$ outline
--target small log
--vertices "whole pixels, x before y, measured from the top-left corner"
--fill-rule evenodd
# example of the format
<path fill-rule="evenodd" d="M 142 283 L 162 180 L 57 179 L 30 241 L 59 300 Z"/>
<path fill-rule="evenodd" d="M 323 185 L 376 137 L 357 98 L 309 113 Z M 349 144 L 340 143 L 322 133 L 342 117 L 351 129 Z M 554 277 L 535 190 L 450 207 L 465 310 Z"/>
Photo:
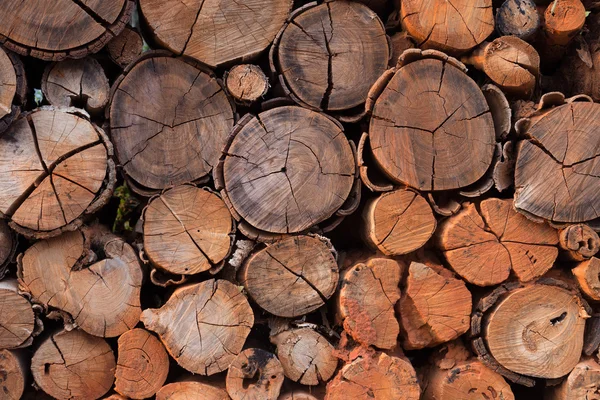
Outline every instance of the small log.
<path fill-rule="evenodd" d="M 193 373 L 204 375 L 211 375 L 225 370 L 241 350 L 254 323 L 254 315 L 247 300 L 238 287 L 227 281 L 211 279 L 200 283 L 177 288 L 166 303 L 159 309 L 147 309 L 143 311 L 140 319 L 148 329 L 157 333 L 171 356 L 184 368 Z"/>
<path fill-rule="evenodd" d="M 27 354 L 22 350 L 0 350 L 0 392 L 3 399 L 17 400 L 22 398 L 28 378 L 29 370 L 29 359 Z"/>
<path fill-rule="evenodd" d="M 276 353 L 282 365 L 285 376 L 294 381 L 304 385 L 317 385 L 323 382 L 327 382 L 333 375 L 337 368 L 338 360 L 334 354 L 334 347 L 321 335 L 311 328 L 302 328 L 285 330 L 271 337 L 271 342 L 277 346 Z"/>
<path fill-rule="evenodd" d="M 46 108 L 42 108 L 16 120 L 0 139 L 0 170 L 4 171 L 0 178 L 0 212 L 11 219 L 9 226 L 28 237 L 43 238 L 56 235 L 80 225 L 82 217 L 94 212 L 111 198 L 116 180 L 115 166 L 112 160 L 112 145 L 102 130 L 85 119 L 73 113 Z"/>
<path fill-rule="evenodd" d="M 594 301 L 600 301 L 600 259 L 593 257 L 588 260 L 580 262 L 576 267 L 572 269 L 572 272 L 582 293 L 590 299 Z"/>
<path fill-rule="evenodd" d="M 133 62 L 136 58 L 142 54 L 143 46 L 143 41 L 142 37 L 136 29 L 126 26 L 124 30 L 120 34 L 116 36 L 107 43 L 106 48 L 110 58 L 113 62 L 123 68 Z"/>
<path fill-rule="evenodd" d="M 145 254 L 154 265 L 171 274 L 182 274 L 186 275 L 199 273 L 220 265 L 230 252 L 235 228 L 231 215 L 227 206 L 219 196 L 206 189 L 201 189 L 191 185 L 181 185 L 165 191 L 150 200 L 143 213 L 143 238 Z"/>
<path fill-rule="evenodd" d="M 47 101 L 51 104 L 58 107 L 66 107 L 75 106 L 86 109 L 91 114 L 98 115 L 102 113 L 108 102 L 110 87 L 105 73 L 100 63 L 93 58 L 87 57 L 80 60 L 69 60 L 50 64 L 46 67 L 42 80 L 41 87 Z"/>
<path fill-rule="evenodd" d="M 559 231 L 559 241 L 560 247 L 563 251 L 563 257 L 571 261 L 583 261 L 588 260 L 594 256 L 600 249 L 600 238 L 596 232 L 586 224 L 577 224 L 575 225 L 570 225 Z"/>
<path fill-rule="evenodd" d="M 443 0 L 433 0 L 425 8 L 420 0 L 407 0 L 402 2 L 401 13 L 402 25 L 409 34 L 416 39 L 419 47 L 429 49 L 437 49 L 452 55 L 459 55 L 468 51 L 483 42 L 494 31 L 494 19 L 491 0 L 476 0 L 475 2 L 451 4 Z"/>
<path fill-rule="evenodd" d="M 227 391 L 232 400 L 277 400 L 284 380 L 284 373 L 283 368 L 277 357 L 273 354 L 263 350 L 255 348 L 249 348 L 240 353 L 231 363 L 228 370 L 226 380 L 226 385 Z"/>
<path fill-rule="evenodd" d="M 580 0 L 556 0 L 549 4 L 544 13 L 544 21 L 543 28 L 547 44 L 551 46 L 566 46 L 582 28 L 585 23 L 586 15 L 586 11 L 584 6 Z"/>
<path fill-rule="evenodd" d="M 441 222 L 436 235 L 436 241 L 452 269 L 470 283 L 481 286 L 489 286 L 498 284 L 508 279 L 510 272 L 521 281 L 529 281 L 541 276 L 551 268 L 558 255 L 558 232 L 546 224 L 534 223 L 512 209 L 512 200 L 490 199 L 483 200 L 480 204 L 468 204 L 457 214 Z"/>
<path fill-rule="evenodd" d="M 98 399 L 110 390 L 113 384 L 116 365 L 113 351 L 105 340 L 78 330 L 56 332 L 43 341 L 35 352 L 31 362 L 31 372 L 38 387 L 56 399 L 63 400 L 76 398 L 85 399 Z"/>
<path fill-rule="evenodd" d="M 143 275 L 135 250 L 122 239 L 115 236 L 104 227 L 94 226 L 80 231 L 67 232 L 60 236 L 46 240 L 36 242 L 20 257 L 18 274 L 20 289 L 30 294 L 34 302 L 58 309 L 68 314 L 81 329 L 96 336 L 107 337 L 116 337 L 138 324 L 140 311 L 140 291 Z"/>
<path fill-rule="evenodd" d="M 160 341 L 154 336 L 144 329 L 136 328 L 121 335 L 118 340 L 118 356 L 115 377 L 115 390 L 122 395 L 132 399 L 144 399 L 154 396 L 165 382 L 169 371 L 169 358 L 165 349 Z"/>
<path fill-rule="evenodd" d="M 231 400 L 226 391 L 211 385 L 199 382 L 189 381 L 184 382 L 177 382 L 168 384 L 162 387 L 156 394 L 156 400 L 188 400 L 192 399 L 197 400 Z"/>
<path fill-rule="evenodd" d="M 17 55 L 7 51 L 0 46 L 0 133 L 1 135 L 21 113 L 21 107 L 25 105 L 27 93 L 27 82 L 25 74 L 25 70 L 22 62 Z"/>
<path fill-rule="evenodd" d="M 530 41 L 534 39 L 541 26 L 541 19 L 536 4 L 533 0 L 505 0 L 500 7 L 496 10 L 495 23 L 495 27 L 499 34 L 505 36 L 509 35 L 514 36 L 525 41 Z"/>
<path fill-rule="evenodd" d="M 600 365 L 594 360 L 590 358 L 585 358 L 580 361 L 565 379 L 560 384 L 546 388 L 544 400 L 562 400 L 587 399 L 592 400 L 598 398 L 598 394 L 600 390 Z"/>
<path fill-rule="evenodd" d="M 350 142 L 346 138 L 341 124 L 322 114 L 296 106 L 285 106 L 271 109 L 254 116 L 245 117 L 232 132 L 232 142 L 224 149 L 224 157 L 215 174 L 216 185 L 223 197 L 231 203 L 232 213 L 243 220 L 240 226 L 248 225 L 258 230 L 277 234 L 302 232 L 334 215 L 339 210 L 350 195 L 355 179 L 355 160 Z"/>
<path fill-rule="evenodd" d="M 211 72 L 190 60 L 174 57 L 165 52 L 147 52 L 129 66 L 113 85 L 107 116 L 110 120 L 110 130 L 117 157 L 133 189 L 144 194 L 155 193 L 167 187 L 206 178 L 219 159 L 228 135 L 234 124 L 234 108 L 220 83 Z"/>
<path fill-rule="evenodd" d="M 410 190 L 400 189 L 395 191 L 383 193 L 378 197 L 368 200 L 363 208 L 362 217 L 364 222 L 363 235 L 366 243 L 372 248 L 380 251 L 386 255 L 402 255 L 413 251 L 421 247 L 430 239 L 434 232 L 437 224 L 433 212 L 426 199 L 417 193 Z"/>
<path fill-rule="evenodd" d="M 451 272 L 441 268 L 436 270 L 424 264 L 416 262 L 411 262 L 406 280 L 406 285 L 400 301 L 398 305 L 404 349 L 409 350 L 431 347 L 455 339 L 469 330 L 472 307 L 471 293 L 466 287 L 463 281 L 453 277 Z"/>
<path fill-rule="evenodd" d="M 8 279 L 0 282 L 0 349 L 11 349 L 28 346 L 32 343 L 34 333 L 36 333 L 36 316 L 30 302 L 18 293 L 18 282 L 14 279 Z"/>
<path fill-rule="evenodd" d="M 216 67 L 236 61 L 246 61 L 256 57 L 269 46 L 288 17 L 292 8 L 292 0 L 260 0 L 249 4 L 228 0 L 219 0 L 209 5 L 200 0 L 184 3 L 177 0 L 158 1 L 154 0 L 141 0 L 139 4 L 140 14 L 147 24 L 151 35 L 158 44 L 176 54 L 188 56 L 212 67 Z"/>
<path fill-rule="evenodd" d="M 415 47 L 415 41 L 406 31 L 397 32 L 390 36 L 390 43 L 392 52 L 389 64 L 392 67 L 396 65 L 402 53 L 406 50 Z"/>
<path fill-rule="evenodd" d="M 235 66 L 228 71 L 225 77 L 225 84 L 228 92 L 233 98 L 235 102 L 244 105 L 249 105 L 255 102 L 265 96 L 270 86 L 267 78 L 259 66 L 250 64 L 241 64 Z"/>
<path fill-rule="evenodd" d="M 301 391 L 295 390 L 295 391 L 283 394 L 278 400 L 318 400 L 318 399 L 309 393 Z"/>
<path fill-rule="evenodd" d="M 383 349 L 390 349 L 396 347 L 399 330 L 399 325 L 395 315 L 394 307 L 400 296 L 399 283 L 403 273 L 403 268 L 399 262 L 390 258 L 373 257 L 363 262 L 359 262 L 342 273 L 337 305 L 338 309 L 337 318 L 344 328 L 356 341 L 366 345 L 373 345 Z"/>
<path fill-rule="evenodd" d="M 586 328 L 584 338 L 583 355 L 590 356 L 597 352 L 600 345 L 600 314 L 594 312 L 586 323 Z"/>

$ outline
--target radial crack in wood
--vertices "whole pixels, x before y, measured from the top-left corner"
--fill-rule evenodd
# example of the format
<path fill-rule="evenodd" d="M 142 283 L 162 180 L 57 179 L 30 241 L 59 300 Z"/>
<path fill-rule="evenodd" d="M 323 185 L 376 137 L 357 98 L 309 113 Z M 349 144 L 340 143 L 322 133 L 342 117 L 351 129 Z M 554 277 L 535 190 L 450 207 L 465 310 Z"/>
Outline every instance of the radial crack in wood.
<path fill-rule="evenodd" d="M 234 99 L 238 103 L 245 105 L 249 105 L 265 96 L 270 86 L 267 78 L 259 66 L 248 64 L 241 64 L 235 66 L 229 70 L 225 78 L 225 82 L 228 92 Z"/>
<path fill-rule="evenodd" d="M 126 26 L 124 30 L 118 35 L 107 43 L 106 49 L 112 61 L 123 68 L 127 66 L 142 54 L 143 46 L 143 41 L 142 37 L 138 31 L 128 26 Z"/>
<path fill-rule="evenodd" d="M 36 328 L 36 316 L 30 302 L 18 293 L 18 282 L 13 279 L 8 279 L 0 282 L 0 349 L 10 349 L 27 346 L 31 344 Z"/>

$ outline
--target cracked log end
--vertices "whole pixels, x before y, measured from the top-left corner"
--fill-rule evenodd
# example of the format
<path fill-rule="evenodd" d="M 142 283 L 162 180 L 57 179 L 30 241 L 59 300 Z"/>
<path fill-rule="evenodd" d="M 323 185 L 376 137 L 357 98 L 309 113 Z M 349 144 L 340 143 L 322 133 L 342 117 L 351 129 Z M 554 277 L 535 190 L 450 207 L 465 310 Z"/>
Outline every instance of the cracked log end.
<path fill-rule="evenodd" d="M 101 114 L 108 102 L 110 88 L 108 80 L 102 67 L 94 58 L 87 57 L 79 60 L 68 60 L 50 64 L 46 67 L 42 80 L 41 87 L 47 101 L 51 104 L 58 107 L 66 107 L 75 106 L 86 109 L 91 114 Z"/>
<path fill-rule="evenodd" d="M 547 42 L 552 45 L 559 45 L 563 46 L 568 44 L 581 29 L 585 23 L 586 15 L 586 11 L 584 6 L 580 0 L 556 0 L 549 4 L 544 13 L 544 31 Z"/>
<path fill-rule="evenodd" d="M 225 80 L 225 84 L 229 94 L 233 97 L 236 102 L 241 104 L 248 105 L 253 103 L 263 97 L 267 92 L 270 86 L 267 78 L 259 66 L 250 64 L 241 64 L 235 66 L 228 71 Z"/>
<path fill-rule="evenodd" d="M 370 145 L 376 164 L 392 181 L 423 190 L 448 190 L 468 186 L 482 177 L 491 165 L 495 146 L 495 130 L 491 113 L 483 93 L 473 80 L 452 64 L 438 59 L 422 59 L 408 64 L 398 69 L 374 104 L 369 130 Z"/>
<path fill-rule="evenodd" d="M 52 335 L 42 342 L 34 354 L 31 363 L 31 370 L 36 384 L 45 392 L 57 399 L 64 400 L 75 398 L 88 399 L 98 399 L 111 389 L 113 383 L 116 364 L 113 352 L 105 340 L 88 334 L 79 330 L 61 331 Z"/>
<path fill-rule="evenodd" d="M 143 275 L 135 250 L 123 240 L 108 232 L 106 228 L 92 227 L 79 231 L 68 232 L 54 238 L 37 242 L 24 253 L 19 266 L 19 283 L 22 290 L 30 293 L 35 302 L 61 310 L 69 314 L 79 328 L 93 335 L 104 337 L 116 337 L 134 327 L 139 322 L 140 306 L 140 291 Z"/>
<path fill-rule="evenodd" d="M 170 186 L 198 180 L 207 176 L 217 163 L 234 122 L 234 109 L 227 95 L 217 80 L 189 61 L 155 52 L 144 54 L 118 79 L 113 88 L 109 113 L 111 134 L 118 160 L 127 176 L 136 183 L 132 187 L 156 192 Z"/>
<path fill-rule="evenodd" d="M 21 399 L 28 379 L 29 371 L 29 355 L 23 350 L 0 350 L 0 392 L 3 399 Z"/>
<path fill-rule="evenodd" d="M 0 282 L 0 349 L 10 349 L 29 345 L 36 330 L 36 317 L 31 304 L 27 299 L 18 293 L 18 282 L 13 279 L 8 279 Z"/>
<path fill-rule="evenodd" d="M 275 66 L 287 86 L 293 99 L 313 109 L 328 111 L 343 111 L 359 106 L 365 102 L 370 88 L 386 69 L 390 55 L 390 51 L 383 23 L 375 13 L 366 6 L 356 2 L 338 1 L 307 8 L 293 16 L 292 20 L 284 29 L 276 46 Z"/>
<path fill-rule="evenodd" d="M 175 275 L 179 274 L 188 275 L 206 271 L 219 264 L 225 259 L 230 252 L 232 243 L 232 236 L 235 228 L 231 215 L 227 206 L 219 196 L 206 189 L 201 189 L 191 185 L 181 185 L 165 191 L 151 200 L 144 212 L 143 233 L 144 251 L 152 263 L 163 270 Z"/>
<path fill-rule="evenodd" d="M 263 231 L 275 233 L 295 233 L 304 231 L 332 216 L 344 203 L 350 194 L 355 178 L 355 160 L 352 149 L 340 124 L 323 114 L 295 106 L 286 106 L 272 109 L 241 121 L 231 143 L 226 149 L 222 168 L 225 193 L 236 213 L 251 226 Z"/>
<path fill-rule="evenodd" d="M 249 348 L 240 353 L 232 362 L 227 373 L 226 382 L 227 391 L 230 397 L 234 400 L 277 400 L 284 380 L 284 370 L 278 358 L 273 354 L 258 348 Z"/>
<path fill-rule="evenodd" d="M 250 255 L 243 265 L 239 272 L 239 281 L 243 284 L 251 298 L 263 309 L 274 315 L 282 317 L 295 317 L 310 313 L 323 305 L 333 295 L 338 283 L 338 266 L 331 249 L 326 243 L 316 237 L 308 236 L 293 236 L 273 243 Z"/>
<path fill-rule="evenodd" d="M 588 358 L 584 358 L 579 362 L 567 377 L 559 385 L 548 387 L 545 393 L 544 399 L 551 400 L 568 400 L 577 399 L 596 400 L 600 398 L 600 365 L 594 359 Z"/>
<path fill-rule="evenodd" d="M 14 257 L 16 250 L 18 242 L 16 234 L 11 230 L 5 220 L 0 220 L 0 280 L 5 276 L 8 271 L 8 265 L 14 261 Z"/>
<path fill-rule="evenodd" d="M 511 271 L 519 281 L 529 281 L 542 275 L 551 268 L 558 255 L 558 232 L 547 224 L 535 223 L 513 210 L 512 200 L 489 198 L 478 204 L 468 204 L 457 214 L 441 222 L 436 234 L 437 245 L 442 251 L 449 264 L 456 273 L 469 282 L 481 286 L 488 286 L 498 284 L 507 280 Z"/>
<path fill-rule="evenodd" d="M 502 35 L 511 35 L 523 40 L 528 41 L 533 40 L 541 25 L 541 19 L 536 4 L 533 0 L 507 0 L 496 10 L 495 24 L 496 30 Z"/>
<path fill-rule="evenodd" d="M 171 383 L 162 387 L 156 394 L 156 400 L 226 400 L 230 400 L 230 398 L 225 390 L 219 388 L 208 384 L 192 381 L 185 381 L 183 382 L 179 382 Z"/>
<path fill-rule="evenodd" d="M 204 375 L 211 375 L 225 370 L 241 350 L 254 323 L 254 314 L 247 300 L 238 287 L 227 281 L 211 279 L 200 283 L 177 288 L 166 303 L 159 309 L 147 309 L 143 311 L 140 319 L 148 329 L 157 332 L 170 355 L 184 368 L 193 373 Z"/>
<path fill-rule="evenodd" d="M 600 301 L 600 259 L 593 257 L 590 259 L 579 263 L 572 271 L 573 274 L 582 293 L 590 299 L 594 301 Z"/>
<path fill-rule="evenodd" d="M 138 31 L 128 26 L 126 26 L 124 30 L 117 36 L 110 40 L 106 46 L 107 51 L 111 60 L 122 68 L 124 68 L 132 62 L 139 56 L 142 54 L 143 42 L 142 36 L 138 32 Z"/>
<path fill-rule="evenodd" d="M 123 30 L 130 16 L 134 6 L 134 1 L 128 0 L 115 0 L 108 3 L 100 2 L 61 0 L 48 2 L 44 0 L 34 0 L 22 3 L 1 2 L 0 7 L 0 13 L 3 17 L 3 25 L 0 29 L 0 42 L 5 47 L 22 55 L 27 55 L 49 61 L 57 61 L 67 58 L 82 58 L 88 54 L 97 52 L 112 38 Z M 51 16 L 61 16 L 54 18 L 40 18 L 44 15 Z"/>
<path fill-rule="evenodd" d="M 600 238 L 596 232 L 589 226 L 585 224 L 578 224 L 574 225 L 570 225 L 559 231 L 559 239 L 560 247 L 563 251 L 563 257 L 571 261 L 584 261 L 589 259 L 599 251 L 600 247 Z"/>

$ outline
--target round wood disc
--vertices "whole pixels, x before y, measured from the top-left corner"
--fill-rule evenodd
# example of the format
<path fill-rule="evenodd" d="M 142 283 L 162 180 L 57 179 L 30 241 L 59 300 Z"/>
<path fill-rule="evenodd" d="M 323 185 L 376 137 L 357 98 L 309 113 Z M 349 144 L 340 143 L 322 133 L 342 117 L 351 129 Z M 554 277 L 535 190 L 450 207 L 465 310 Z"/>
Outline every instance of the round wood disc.
<path fill-rule="evenodd" d="M 148 25 L 155 40 L 161 45 L 175 53 L 192 57 L 212 67 L 216 67 L 232 61 L 249 59 L 264 51 L 271 43 L 289 15 L 293 2 L 289 0 L 246 0 L 242 2 L 235 0 L 195 0 L 183 2 L 178 0 L 140 0 L 140 11 Z"/>
<path fill-rule="evenodd" d="M 108 42 L 106 49 L 111 60 L 123 68 L 135 60 L 142 53 L 143 47 L 143 41 L 142 37 L 138 31 L 127 26 L 120 34 Z"/>
<path fill-rule="evenodd" d="M 234 209 L 244 220 L 257 229 L 277 233 L 293 233 L 305 230 L 332 216 L 344 203 L 351 191 L 354 180 L 355 166 L 353 153 L 341 127 L 325 115 L 296 106 L 283 106 L 266 111 L 253 118 L 237 133 L 226 153 L 223 169 L 225 191 Z"/>
<path fill-rule="evenodd" d="M 28 355 L 14 351 L 6 350 L 0 350 L 0 393 L 3 399 L 12 400 L 17 400 L 22 398 L 29 372 L 28 364 L 23 363 L 21 359 L 25 359 Z"/>
<path fill-rule="evenodd" d="M 156 400 L 230 400 L 230 398 L 225 390 L 204 383 L 192 381 L 185 381 L 183 382 L 177 382 L 168 384 L 162 387 L 156 394 Z"/>
<path fill-rule="evenodd" d="M 217 162 L 234 122 L 234 110 L 224 90 L 215 78 L 182 59 L 153 54 L 138 60 L 115 85 L 110 107 L 110 123 L 111 137 L 115 145 L 116 154 L 125 174 L 142 187 L 155 191 L 171 186 L 200 179 L 206 176 Z"/>
<path fill-rule="evenodd" d="M 495 144 L 495 134 L 493 122 L 486 100 L 477 84 L 455 66 L 437 59 L 423 59 L 404 66 L 395 73 L 375 103 L 369 130 L 370 142 L 376 162 L 389 178 L 398 183 L 406 184 L 421 190 L 448 190 L 468 186 L 483 176 L 492 162 Z"/>
<path fill-rule="evenodd" d="M 527 132 L 528 140 L 524 140 L 519 143 L 518 155 L 515 172 L 515 208 L 545 219 L 560 222 L 583 222 L 600 217 L 600 191 L 596 189 L 600 183 L 600 136 L 598 132 L 600 117 L 600 105 L 595 103 L 576 102 L 557 107 L 533 122 Z"/>
<path fill-rule="evenodd" d="M 277 50 L 277 67 L 294 96 L 310 107 L 325 110 L 345 110 L 359 105 L 365 102 L 369 89 L 387 68 L 390 52 L 384 26 L 377 14 L 360 2 L 336 1 L 321 4 L 295 15 L 282 33 Z"/>
<path fill-rule="evenodd" d="M 24 2 L 4 1 L 0 3 L 0 13 L 3 17 L 3 22 L 0 27 L 0 43 L 11 50 L 23 55 L 28 55 L 46 60 L 60 60 L 67 57 L 80 58 L 90 53 L 96 52 L 102 48 L 106 42 L 122 31 L 130 17 L 135 2 L 128 0 L 113 0 L 108 2 L 100 0 L 73 1 L 68 0 L 33 0 Z"/>
<path fill-rule="evenodd" d="M 30 303 L 26 298 L 17 293 L 17 283 L 13 279 L 14 285 L 10 285 L 10 280 L 0 282 L 0 349 L 9 349 L 22 346 L 31 336 L 35 329 L 35 317 L 34 312 Z"/>

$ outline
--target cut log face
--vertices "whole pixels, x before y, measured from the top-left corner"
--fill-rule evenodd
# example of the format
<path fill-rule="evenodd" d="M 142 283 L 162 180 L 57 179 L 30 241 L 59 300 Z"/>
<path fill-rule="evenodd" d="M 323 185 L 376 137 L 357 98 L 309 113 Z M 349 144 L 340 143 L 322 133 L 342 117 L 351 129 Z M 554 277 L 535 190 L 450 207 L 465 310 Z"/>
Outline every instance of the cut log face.
<path fill-rule="evenodd" d="M 269 83 L 267 78 L 259 66 L 248 64 L 242 64 L 234 66 L 229 72 L 226 77 L 225 83 L 228 91 L 235 101 L 242 104 L 251 104 L 266 94 L 269 88 Z"/>
<path fill-rule="evenodd" d="M 533 40 L 540 27 L 541 19 L 536 4 L 533 0 L 507 0 L 496 10 L 495 23 L 495 29 L 502 35 L 511 35 L 526 41 Z"/>
<path fill-rule="evenodd" d="M 118 159 L 126 175 L 141 187 L 156 191 L 171 186 L 200 179 L 206 176 L 216 164 L 234 122 L 234 111 L 226 93 L 215 78 L 182 59 L 155 53 L 147 53 L 125 71 L 125 75 L 116 82 L 111 101 L 109 114 L 111 134 Z"/>
<path fill-rule="evenodd" d="M 556 386 L 547 387 L 544 400 L 570 400 L 575 399 L 596 400 L 600 398 L 600 365 L 592 359 L 587 358 L 580 361 L 571 372 L 566 379 Z"/>
<path fill-rule="evenodd" d="M 154 336 L 144 329 L 136 328 L 121 335 L 118 340 L 118 357 L 115 375 L 115 390 L 130 399 L 143 399 L 151 397 L 161 388 L 167 377 L 169 370 L 169 357 L 161 342 Z"/>
<path fill-rule="evenodd" d="M 405 289 L 399 304 L 399 312 L 403 338 L 403 349 L 410 350 L 431 347 L 457 338 L 469 330 L 472 307 L 471 294 L 462 280 L 453 278 L 448 270 L 436 271 L 432 268 L 424 264 L 413 262 L 410 265 Z"/>
<path fill-rule="evenodd" d="M 17 240 L 16 236 L 13 232 L 8 226 L 5 220 L 0 220 L 0 281 L 7 274 L 8 266 L 13 260 L 17 245 Z"/>
<path fill-rule="evenodd" d="M 434 233 L 436 226 L 436 220 L 432 210 L 426 199 L 417 193 L 409 190 L 400 189 L 392 192 L 388 192 L 366 202 L 362 215 L 364 223 L 364 236 L 367 244 L 387 255 L 402 255 L 413 251 L 423 246 Z"/>
<path fill-rule="evenodd" d="M 327 111 L 339 111 L 349 109 L 363 104 L 371 87 L 387 67 L 390 56 L 390 51 L 383 24 L 377 15 L 366 6 L 356 2 L 336 1 L 318 5 L 295 14 L 290 22 L 285 28 L 276 47 L 276 69 L 280 72 L 294 99 L 312 108 Z"/>
<path fill-rule="evenodd" d="M 13 99 L 14 101 L 17 91 L 17 75 L 11 60 L 4 49 L 0 48 L 0 118 L 3 118 L 12 113 Z"/>
<path fill-rule="evenodd" d="M 422 190 L 450 190 L 470 185 L 483 176 L 491 164 L 495 145 L 495 134 L 492 116 L 484 96 L 474 81 L 454 65 L 439 59 L 422 59 L 403 66 L 393 76 L 376 101 L 372 113 L 369 132 L 371 146 L 376 163 L 391 180 Z"/>
<path fill-rule="evenodd" d="M 238 287 L 227 281 L 211 279 L 197 284 L 177 288 L 164 306 L 159 309 L 147 309 L 142 312 L 141 320 L 148 329 L 157 333 L 168 351 L 179 365 L 191 372 L 203 375 L 211 375 L 225 370 L 241 350 L 254 322 L 254 314 L 247 300 Z"/>
<path fill-rule="evenodd" d="M 35 330 L 36 326 L 35 315 L 30 302 L 18 293 L 18 285 L 17 281 L 13 279 L 0 281 L 0 349 L 10 349 L 19 347 L 23 345 L 27 345 Z"/>
<path fill-rule="evenodd" d="M 5 350 L 0 350 L 0 393 L 2 393 L 2 398 L 9 400 L 17 400 L 22 398 L 29 372 L 24 360 L 27 356 L 17 351 Z"/>
<path fill-rule="evenodd" d="M 338 318 L 343 321 L 344 328 L 356 341 L 366 345 L 373 345 L 383 349 L 390 349 L 396 347 L 399 330 L 399 325 L 395 315 L 394 307 L 400 296 L 399 283 L 402 273 L 402 269 L 399 263 L 392 259 L 375 257 L 369 259 L 364 263 L 359 263 L 344 271 L 339 292 L 338 306 L 339 312 Z"/>
<path fill-rule="evenodd" d="M 284 380 L 284 372 L 281 364 L 277 357 L 273 354 L 263 350 L 255 348 L 249 348 L 240 353 L 232 362 L 227 373 L 226 383 L 227 391 L 232 400 L 277 400 Z M 252 380 L 253 383 L 247 384 L 248 380 Z"/>
<path fill-rule="evenodd" d="M 143 44 L 142 36 L 134 29 L 127 26 L 122 32 L 114 38 L 110 40 L 106 46 L 109 56 L 113 62 L 124 68 L 136 59 L 140 55 L 142 54 Z"/>
<path fill-rule="evenodd" d="M 600 117 L 600 105 L 595 103 L 574 102 L 554 108 L 533 121 L 526 133 L 527 139 L 519 142 L 515 174 L 515 207 L 519 210 L 548 220 L 571 223 L 588 221 L 600 217 L 600 191 L 595 190 L 600 180 L 600 158 L 597 153 L 597 149 L 600 144 L 600 138 L 597 134 L 596 122 Z"/>
<path fill-rule="evenodd" d="M 409 34 L 416 39 L 419 47 L 437 49 L 455 55 L 463 53 L 478 45 L 486 39 L 494 30 L 494 20 L 491 0 L 477 0 L 473 2 L 458 2 L 454 4 L 443 0 L 429 0 L 425 2 L 418 0 L 408 0 L 402 2 L 401 12 L 402 24 Z"/>
<path fill-rule="evenodd" d="M 45 392 L 58 400 L 77 399 L 98 399 L 111 389 L 113 383 L 116 364 L 113 352 L 108 344 L 104 339 L 93 336 L 79 330 L 63 331 L 53 334 L 41 343 L 40 347 L 36 350 L 31 362 L 31 370 L 36 384 Z"/>
<path fill-rule="evenodd" d="M 67 57 L 80 58 L 90 53 L 97 52 L 113 37 L 122 31 L 130 17 L 135 2 L 128 0 L 116 0 L 106 4 L 100 1 L 87 1 L 83 5 L 76 1 L 62 0 L 48 2 L 44 0 L 35 0 L 27 3 L 3 2 L 0 6 L 0 15 L 3 15 L 3 25 L 0 29 L 0 41 L 5 47 L 22 55 L 28 55 L 45 60 L 52 60 L 57 61 Z M 39 16 L 53 16 L 43 19 Z"/>
<path fill-rule="evenodd" d="M 191 185 L 181 185 L 166 191 L 151 200 L 144 212 L 143 230 L 144 234 L 144 251 L 152 263 L 158 267 L 173 274 L 193 274 L 205 271 L 221 263 L 230 252 L 234 230 L 233 219 L 227 206 L 219 196 L 206 189 L 201 189 Z"/>
<path fill-rule="evenodd" d="M 544 29 L 545 37 L 550 45 L 555 45 L 564 46 L 568 44 L 581 29 L 585 25 L 586 11 L 584 6 L 580 0 L 567 0 L 557 1 L 555 0 L 547 7 L 544 13 Z"/>
<path fill-rule="evenodd" d="M 50 104 L 60 107 L 79 106 L 86 109 L 90 113 L 97 114 L 101 113 L 108 102 L 110 88 L 108 80 L 102 67 L 94 58 L 87 57 L 80 60 L 71 60 L 54 63 L 47 66 L 42 79 L 42 90 L 46 98 Z"/>
<path fill-rule="evenodd" d="M 53 307 L 70 314 L 77 325 L 90 334 L 105 337 L 116 337 L 134 327 L 139 322 L 140 306 L 140 289 L 143 277 L 141 267 L 134 249 L 123 240 L 107 232 L 103 234 L 91 230 L 86 230 L 85 235 L 80 231 L 68 232 L 58 237 L 37 242 L 26 251 L 20 260 L 19 271 L 19 281 L 21 289 L 31 294 L 34 301 L 48 307 Z M 96 257 L 87 257 L 89 244 L 91 240 L 92 251 L 95 249 L 106 258 L 90 263 Z"/>
<path fill-rule="evenodd" d="M 0 178 L 0 212 L 11 218 L 11 227 L 29 236 L 40 237 L 55 236 L 68 226 L 78 224 L 82 216 L 94 211 L 109 199 L 116 180 L 113 161 L 108 158 L 112 155 L 112 146 L 105 135 L 99 128 L 82 118 L 73 114 L 51 109 L 43 108 L 24 117 L 13 123 L 0 139 L 0 168 L 3 172 Z"/>
<path fill-rule="evenodd" d="M 188 382 L 179 382 L 171 383 L 162 387 L 156 394 L 156 400 L 188 400 L 192 399 L 197 400 L 230 400 L 230 399 L 226 391 L 204 383 L 190 381 Z"/>
<path fill-rule="evenodd" d="M 344 204 L 352 189 L 355 172 L 355 162 L 352 149 L 341 127 L 325 115 L 296 106 L 284 106 L 265 111 L 247 121 L 236 134 L 226 152 L 223 164 L 224 190 L 234 209 L 245 222 L 262 231 L 277 233 L 294 233 L 303 231 L 329 218 Z"/>
<path fill-rule="evenodd" d="M 240 281 L 244 286 L 253 300 L 262 308 L 274 315 L 282 317 L 295 317 L 309 313 L 324 305 L 327 300 L 332 296 L 337 287 L 339 275 L 337 262 L 332 253 L 332 249 L 320 239 L 309 236 L 294 236 L 276 242 L 254 253 L 246 260 L 239 273 Z"/>
<path fill-rule="evenodd" d="M 600 301 L 600 259 L 593 257 L 590 259 L 580 263 L 571 271 L 575 277 L 579 287 L 583 294 L 593 301 Z"/>
<path fill-rule="evenodd" d="M 457 214 L 442 222 L 436 234 L 438 245 L 453 270 L 470 283 L 481 286 L 495 285 L 507 280 L 511 271 L 521 281 L 529 281 L 542 275 L 551 268 L 558 255 L 558 232 L 546 224 L 534 223 L 512 209 L 512 200 L 492 199 L 483 200 L 479 205 L 469 204 Z"/>
<path fill-rule="evenodd" d="M 338 361 L 334 354 L 334 347 L 321 335 L 312 329 L 308 328 L 301 328 L 283 331 L 270 339 L 277 347 L 277 355 L 282 365 L 285 376 L 294 381 L 306 385 L 317 385 L 322 382 L 327 382 L 333 375 L 337 367 Z"/>
<path fill-rule="evenodd" d="M 294 391 L 294 392 L 284 394 L 277 400 L 318 400 L 317 398 L 310 394 L 305 392 L 298 391 Z"/>
<path fill-rule="evenodd" d="M 570 225 L 559 231 L 559 241 L 561 249 L 565 251 L 564 254 L 565 258 L 574 261 L 584 261 L 589 259 L 599 251 L 600 247 L 600 238 L 596 232 L 589 226 L 585 224 L 578 224 L 574 225 Z"/>
<path fill-rule="evenodd" d="M 243 61 L 255 57 L 269 46 L 288 17 L 292 7 L 292 0 L 252 0 L 241 3 L 234 0 L 217 0 L 206 3 L 201 0 L 196 0 L 186 3 L 174 0 L 141 0 L 140 11 L 149 26 L 152 35 L 157 42 L 174 53 L 189 56 L 213 67 L 239 60 Z"/>

